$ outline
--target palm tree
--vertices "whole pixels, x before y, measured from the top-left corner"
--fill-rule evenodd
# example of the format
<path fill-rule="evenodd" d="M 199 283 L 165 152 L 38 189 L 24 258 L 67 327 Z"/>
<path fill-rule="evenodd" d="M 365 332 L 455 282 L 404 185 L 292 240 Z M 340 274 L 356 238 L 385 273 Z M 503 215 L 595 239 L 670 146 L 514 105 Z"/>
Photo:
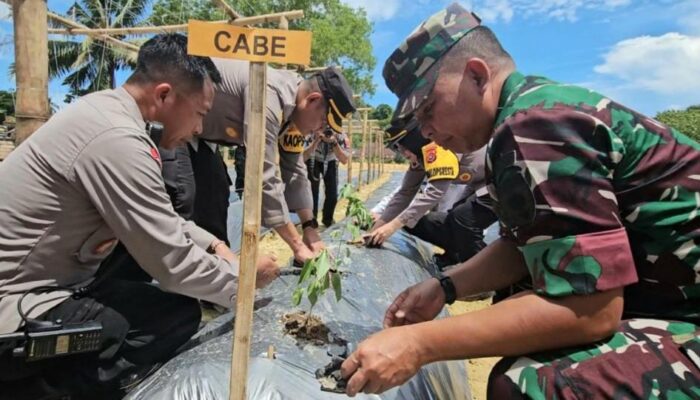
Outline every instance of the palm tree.
<path fill-rule="evenodd" d="M 66 102 L 90 92 L 116 87 L 115 74 L 117 70 L 134 67 L 136 59 L 136 53 L 110 45 L 86 35 L 81 42 L 69 39 L 57 40 L 49 40 L 49 75 L 51 79 L 64 77 L 63 84 L 68 86 L 70 90 L 66 98 Z M 149 0 L 78 0 L 70 8 L 67 14 L 80 23 L 90 28 L 115 28 L 139 26 L 145 21 L 144 12 L 149 4 Z M 122 41 L 124 36 L 114 36 Z"/>

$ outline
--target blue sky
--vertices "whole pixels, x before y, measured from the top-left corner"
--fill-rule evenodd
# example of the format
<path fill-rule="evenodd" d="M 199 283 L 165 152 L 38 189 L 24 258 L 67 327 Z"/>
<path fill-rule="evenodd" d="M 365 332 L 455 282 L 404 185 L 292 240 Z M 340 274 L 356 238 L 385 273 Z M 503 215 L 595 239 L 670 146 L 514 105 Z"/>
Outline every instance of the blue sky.
<path fill-rule="evenodd" d="M 582 85 L 597 90 L 630 107 L 651 115 L 668 108 L 683 108 L 693 104 L 700 104 L 700 0 L 675 1 L 613 0 L 476 0 L 459 2 L 467 8 L 474 10 L 497 35 L 516 61 L 519 70 L 526 74 L 543 75 L 555 80 Z M 375 73 L 376 95 L 369 100 L 371 104 L 386 103 L 394 105 L 397 98 L 384 87 L 381 75 L 382 64 L 395 48 L 421 21 L 451 2 L 440 0 L 344 0 L 349 4 L 365 8 L 375 24 L 372 40 L 378 64 Z"/>
<path fill-rule="evenodd" d="M 527 74 L 543 75 L 559 81 L 583 85 L 599 91 L 630 107 L 651 115 L 670 108 L 684 108 L 692 104 L 700 104 L 700 0 L 474 0 L 459 2 L 465 7 L 474 10 L 497 35 L 516 61 L 519 70 Z M 371 104 L 387 103 L 394 105 L 396 98 L 384 87 L 381 70 L 385 59 L 403 39 L 424 19 L 451 2 L 443 0 L 342 0 L 352 6 L 365 8 L 374 25 L 372 41 L 378 64 L 373 76 L 377 86 L 376 95 L 368 99 Z M 0 89 L 13 88 L 14 84 L 6 71 L 13 57 L 11 23 L 8 6 L 0 2 Z M 50 94 L 55 103 L 61 103 L 66 91 L 58 82 L 50 82 Z M 64 13 L 70 0 L 49 0 L 49 9 Z"/>

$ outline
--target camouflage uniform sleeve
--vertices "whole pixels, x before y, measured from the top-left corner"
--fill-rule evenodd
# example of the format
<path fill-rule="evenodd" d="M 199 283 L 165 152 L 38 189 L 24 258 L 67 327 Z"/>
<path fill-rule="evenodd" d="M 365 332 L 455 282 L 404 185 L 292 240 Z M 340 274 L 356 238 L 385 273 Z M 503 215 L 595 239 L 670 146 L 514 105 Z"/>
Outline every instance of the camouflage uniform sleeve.
<path fill-rule="evenodd" d="M 397 217 L 410 203 L 420 188 L 421 184 L 425 178 L 425 171 L 421 168 L 409 168 L 403 178 L 400 189 L 396 192 L 387 205 L 380 218 L 387 223 Z"/>
<path fill-rule="evenodd" d="M 489 190 L 496 205 L 496 211 L 506 234 L 517 242 L 529 270 L 536 293 L 552 296 L 564 296 L 574 294 L 588 294 L 625 286 L 637 282 L 637 275 L 626 231 L 621 221 L 612 181 L 620 154 L 613 151 L 611 143 L 619 140 L 608 126 L 590 116 L 565 107 L 556 107 L 551 109 L 532 108 L 514 115 L 497 128 L 488 151 L 487 169 L 491 170 Z"/>

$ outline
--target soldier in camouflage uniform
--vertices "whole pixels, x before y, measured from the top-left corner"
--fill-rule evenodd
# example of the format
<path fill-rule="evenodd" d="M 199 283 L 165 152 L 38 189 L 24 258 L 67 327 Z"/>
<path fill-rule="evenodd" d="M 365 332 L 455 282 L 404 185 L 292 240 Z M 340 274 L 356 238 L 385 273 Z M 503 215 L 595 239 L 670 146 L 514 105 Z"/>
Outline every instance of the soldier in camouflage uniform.
<path fill-rule="evenodd" d="M 388 59 L 383 72 L 387 85 L 399 98 L 396 117 L 414 114 L 421 123 L 423 135 L 456 152 L 470 152 L 487 144 L 486 179 L 502 228 L 502 236 L 474 257 L 437 279 L 432 278 L 402 292 L 387 311 L 384 323 L 387 328 L 364 341 L 342 366 L 343 375 L 349 378 L 347 394 L 380 392 L 407 381 L 423 364 L 439 360 L 491 356 L 504 356 L 491 373 L 487 395 L 493 399 L 518 398 L 596 399 L 601 398 L 700 398 L 700 219 L 695 218 L 700 207 L 700 145 L 679 132 L 633 111 L 593 91 L 519 73 L 491 31 L 482 25 L 475 15 L 454 4 L 425 21 Z M 463 296 L 505 287 L 529 275 L 533 289 L 515 295 L 487 309 L 440 320 L 432 320 L 444 306 Z"/>

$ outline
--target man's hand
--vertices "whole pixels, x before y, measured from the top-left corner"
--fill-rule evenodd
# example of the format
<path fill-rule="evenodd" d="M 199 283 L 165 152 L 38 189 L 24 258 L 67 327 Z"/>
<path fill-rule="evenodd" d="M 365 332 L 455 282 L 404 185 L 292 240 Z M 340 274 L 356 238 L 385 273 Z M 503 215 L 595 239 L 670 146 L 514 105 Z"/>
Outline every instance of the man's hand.
<path fill-rule="evenodd" d="M 341 366 L 341 374 L 348 382 L 346 390 L 347 395 L 352 397 L 359 392 L 370 393 L 381 393 L 391 388 L 402 384 L 412 377 L 425 362 L 421 345 L 421 338 L 415 335 L 411 327 L 398 327 L 384 330 L 372 335 L 360 344 L 357 350 L 350 355 Z"/>
<path fill-rule="evenodd" d="M 217 255 L 223 258 L 229 262 L 229 263 L 233 263 L 237 261 L 237 256 L 230 249 L 225 243 L 225 242 L 217 240 L 212 243 L 214 245 L 213 250 L 215 255 Z"/>
<path fill-rule="evenodd" d="M 275 256 L 267 255 L 261 255 L 258 260 L 256 267 L 256 288 L 259 289 L 263 288 L 269 284 L 277 278 L 280 274 L 280 269 Z"/>
<path fill-rule="evenodd" d="M 386 311 L 383 323 L 385 328 L 394 327 L 433 320 L 442 309 L 445 303 L 445 296 L 438 280 L 434 278 L 430 278 L 403 291 L 396 298 Z"/>
<path fill-rule="evenodd" d="M 395 218 L 390 222 L 382 225 L 375 229 L 373 228 L 372 232 L 369 235 L 368 244 L 377 246 L 381 245 L 398 230 L 402 228 L 403 224 L 399 220 Z M 375 222 L 375 227 L 377 224 Z"/>
<path fill-rule="evenodd" d="M 374 223 L 373 224 L 371 231 L 373 231 L 381 227 L 386 224 L 386 220 L 385 222 L 379 215 L 372 213 Z"/>
<path fill-rule="evenodd" d="M 305 244 L 303 244 L 299 246 L 292 249 L 294 254 L 294 258 L 295 260 L 303 263 L 304 262 L 308 259 L 313 258 L 314 256 L 314 252 L 309 249 Z"/>
<path fill-rule="evenodd" d="M 317 230 L 311 227 L 304 229 L 303 234 L 303 242 L 313 253 L 315 255 L 319 254 L 319 252 L 325 248 L 325 244 L 320 237 Z"/>

